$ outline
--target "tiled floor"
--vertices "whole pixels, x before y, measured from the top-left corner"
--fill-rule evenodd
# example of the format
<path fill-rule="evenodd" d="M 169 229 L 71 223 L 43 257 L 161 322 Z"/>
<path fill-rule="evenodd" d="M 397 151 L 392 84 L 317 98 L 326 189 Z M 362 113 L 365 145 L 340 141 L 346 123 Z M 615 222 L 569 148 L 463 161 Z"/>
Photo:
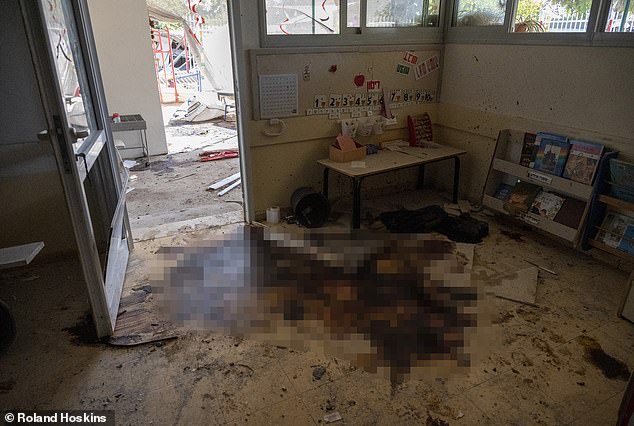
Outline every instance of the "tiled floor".
<path fill-rule="evenodd" d="M 15 279 L 0 281 L 0 298 L 7 301 L 16 313 L 20 333 L 9 352 L 0 361 L 0 408 L 64 409 L 84 408 L 116 410 L 117 424 L 275 424 L 302 425 L 324 423 L 323 415 L 336 410 L 344 419 L 337 424 L 374 425 L 426 424 L 428 413 L 453 425 L 613 425 L 626 383 L 623 379 L 610 379 L 586 357 L 583 336 L 595 339 L 606 353 L 634 368 L 634 325 L 615 316 L 628 274 L 526 230 L 489 220 L 492 234 L 475 249 L 474 276 L 486 282 L 490 277 L 527 267 L 527 259 L 558 272 L 556 276 L 540 272 L 536 308 L 495 298 L 494 321 L 488 330 L 492 343 L 482 348 L 483 358 L 466 373 L 435 377 L 415 377 L 394 388 L 381 376 L 356 369 L 350 362 L 310 352 L 303 352 L 217 334 L 191 332 L 176 340 L 130 348 L 118 348 L 96 343 L 77 342 L 67 328 L 75 326 L 88 308 L 77 265 L 69 262 L 35 266 Z M 194 234 L 184 234 L 137 244 L 129 273 L 130 280 L 147 280 L 147 261 L 161 245 L 184 244 L 231 230 L 227 227 Z M 502 229 L 522 233 L 522 241 L 515 241 L 500 233 Z M 313 379 L 313 369 L 320 364 L 327 372 L 320 380 Z M 19 281 L 35 274 L 39 279 Z"/>

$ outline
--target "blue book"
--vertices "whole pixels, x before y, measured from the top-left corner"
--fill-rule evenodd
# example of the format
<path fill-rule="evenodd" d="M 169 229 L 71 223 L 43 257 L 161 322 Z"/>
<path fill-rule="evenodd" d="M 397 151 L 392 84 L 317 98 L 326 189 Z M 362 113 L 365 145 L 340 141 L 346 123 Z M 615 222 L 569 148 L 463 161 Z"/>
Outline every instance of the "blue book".
<path fill-rule="evenodd" d="M 537 133 L 536 144 L 539 140 L 539 149 L 535 161 L 534 169 L 558 176 L 562 175 L 564 170 L 569 151 L 569 144 L 565 136 L 541 132 Z"/>
<path fill-rule="evenodd" d="M 626 252 L 634 256 L 634 225 L 628 225 L 618 246 L 619 250 Z"/>

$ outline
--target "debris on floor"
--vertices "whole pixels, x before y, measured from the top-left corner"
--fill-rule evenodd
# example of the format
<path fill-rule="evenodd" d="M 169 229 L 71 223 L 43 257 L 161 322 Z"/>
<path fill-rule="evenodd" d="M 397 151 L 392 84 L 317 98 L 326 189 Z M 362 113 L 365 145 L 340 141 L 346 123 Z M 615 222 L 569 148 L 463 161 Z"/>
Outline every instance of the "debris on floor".
<path fill-rule="evenodd" d="M 325 415 L 324 416 L 323 418 L 325 423 L 333 423 L 343 419 L 339 412 L 336 411 Z"/>
<path fill-rule="evenodd" d="M 228 185 L 234 182 L 239 179 L 241 178 L 240 172 L 239 172 L 225 178 L 219 180 L 211 184 L 206 188 L 209 190 L 216 190 L 221 188 L 226 185 Z"/>
<path fill-rule="evenodd" d="M 320 380 L 326 372 L 326 369 L 322 366 L 318 366 L 313 369 L 312 375 L 314 380 Z"/>
<path fill-rule="evenodd" d="M 557 274 L 556 272 L 552 270 L 538 264 L 529 260 L 524 259 L 525 261 L 526 262 L 546 272 L 556 276 Z"/>
<path fill-rule="evenodd" d="M 199 154 L 200 159 L 198 160 L 201 162 L 205 162 L 214 161 L 222 159 L 237 158 L 239 157 L 239 152 L 234 150 L 229 151 L 204 151 Z"/>
<path fill-rule="evenodd" d="M 426 420 L 425 426 L 449 426 L 449 423 L 439 418 L 435 418 L 428 414 Z"/>
<path fill-rule="evenodd" d="M 234 189 L 240 185 L 241 185 L 241 181 L 239 180 L 236 181 L 218 193 L 218 196 L 223 196 Z"/>
<path fill-rule="evenodd" d="M 538 279 L 538 268 L 533 266 L 506 275 L 495 279 L 491 288 L 496 297 L 520 303 L 531 305 L 535 305 Z"/>
<path fill-rule="evenodd" d="M 501 230 L 500 233 L 515 241 L 520 242 L 524 242 L 523 237 L 523 235 L 517 232 L 514 232 L 506 230 Z"/>

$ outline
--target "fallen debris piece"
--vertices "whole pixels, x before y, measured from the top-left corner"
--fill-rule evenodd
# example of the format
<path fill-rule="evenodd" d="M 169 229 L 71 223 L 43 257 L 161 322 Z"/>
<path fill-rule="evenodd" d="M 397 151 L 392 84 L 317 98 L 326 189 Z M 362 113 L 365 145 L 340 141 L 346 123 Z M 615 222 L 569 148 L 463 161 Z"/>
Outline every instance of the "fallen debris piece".
<path fill-rule="evenodd" d="M 324 415 L 323 420 L 324 418 L 325 423 L 333 423 L 343 419 L 339 412 L 334 412 Z"/>
<path fill-rule="evenodd" d="M 463 214 L 467 214 L 471 212 L 471 206 L 469 201 L 467 200 L 458 200 L 458 203 L 459 209 Z"/>
<path fill-rule="evenodd" d="M 136 180 L 139 177 L 136 175 L 130 175 L 129 178 L 130 181 Z"/>
<path fill-rule="evenodd" d="M 237 181 L 227 187 L 218 193 L 218 196 L 222 196 L 226 194 L 241 184 L 241 182 L 242 181 L 238 180 Z"/>
<path fill-rule="evenodd" d="M 449 426 L 449 423 L 439 418 L 433 418 L 429 413 L 426 420 L 426 426 Z"/>
<path fill-rule="evenodd" d="M 322 366 L 318 366 L 313 369 L 312 375 L 315 380 L 320 380 L 326 372 L 326 369 Z"/>
<path fill-rule="evenodd" d="M 190 174 L 178 177 L 172 179 L 167 181 L 168 183 L 176 181 L 182 179 L 192 176 L 196 174 L 196 172 L 192 173 L 190 173 Z"/>
<path fill-rule="evenodd" d="M 531 261 L 525 259 L 525 263 L 526 262 L 540 269 L 553 275 L 557 276 L 557 273 L 552 270 L 551 270 L 540 265 Z"/>
<path fill-rule="evenodd" d="M 199 154 L 201 158 L 199 161 L 204 162 L 213 161 L 222 159 L 235 158 L 239 157 L 238 151 L 230 150 L 232 151 L 210 152 L 203 152 Z"/>
<path fill-rule="evenodd" d="M 526 304 L 538 307 L 535 303 L 537 287 L 538 270 L 537 267 L 530 267 L 499 278 L 499 284 L 493 287 L 493 291 L 497 297 L 512 301 Z"/>
<path fill-rule="evenodd" d="M 240 172 L 239 172 L 232 175 L 215 182 L 208 186 L 207 190 L 216 190 L 237 180 L 240 179 Z"/>
<path fill-rule="evenodd" d="M 123 163 L 124 167 L 128 169 L 130 169 L 135 166 L 137 165 L 137 161 L 131 160 L 124 160 Z"/>
<path fill-rule="evenodd" d="M 523 238 L 523 235 L 517 232 L 514 232 L 506 230 L 502 230 L 499 232 L 504 235 L 513 240 L 520 242 L 524 242 Z"/>

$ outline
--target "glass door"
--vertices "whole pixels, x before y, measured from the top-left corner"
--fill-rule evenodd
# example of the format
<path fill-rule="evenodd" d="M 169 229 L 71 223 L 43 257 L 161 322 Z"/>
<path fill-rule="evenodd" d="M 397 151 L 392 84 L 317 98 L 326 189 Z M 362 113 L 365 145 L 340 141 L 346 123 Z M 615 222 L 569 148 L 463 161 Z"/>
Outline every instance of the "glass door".
<path fill-rule="evenodd" d="M 125 200 L 127 173 L 122 166 L 114 145 L 97 59 L 86 0 L 20 0 L 23 18 L 49 128 L 40 130 L 39 137 L 50 140 L 54 150 L 73 226 L 98 335 L 106 336 L 113 333 L 131 242 Z"/>

